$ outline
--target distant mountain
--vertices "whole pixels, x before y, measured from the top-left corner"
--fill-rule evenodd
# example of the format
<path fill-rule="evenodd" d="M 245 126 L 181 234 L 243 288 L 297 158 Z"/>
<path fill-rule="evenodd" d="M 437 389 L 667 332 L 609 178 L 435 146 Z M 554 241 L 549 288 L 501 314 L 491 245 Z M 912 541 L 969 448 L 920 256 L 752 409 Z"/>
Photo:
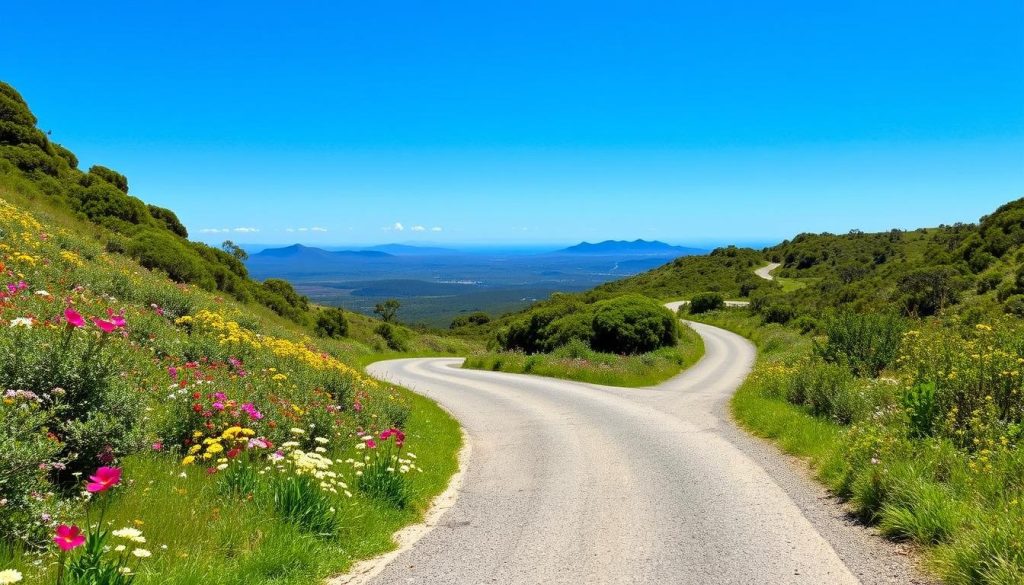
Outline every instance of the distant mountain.
<path fill-rule="evenodd" d="M 250 256 L 251 260 L 270 259 L 311 260 L 335 260 L 341 258 L 355 257 L 374 258 L 383 258 L 394 256 L 384 251 L 374 250 L 351 250 L 329 251 L 318 248 L 305 246 L 300 244 L 296 244 L 281 248 L 268 248 Z"/>
<path fill-rule="evenodd" d="M 553 254 L 616 256 L 652 256 L 671 257 L 706 254 L 707 250 L 670 245 L 659 241 L 649 241 L 638 239 L 634 241 L 621 241 L 609 240 L 593 244 L 586 242 L 553 252 Z"/>
<path fill-rule="evenodd" d="M 362 250 L 382 252 L 397 256 L 429 256 L 462 254 L 458 250 L 446 248 L 409 245 L 392 243 L 362 248 Z"/>

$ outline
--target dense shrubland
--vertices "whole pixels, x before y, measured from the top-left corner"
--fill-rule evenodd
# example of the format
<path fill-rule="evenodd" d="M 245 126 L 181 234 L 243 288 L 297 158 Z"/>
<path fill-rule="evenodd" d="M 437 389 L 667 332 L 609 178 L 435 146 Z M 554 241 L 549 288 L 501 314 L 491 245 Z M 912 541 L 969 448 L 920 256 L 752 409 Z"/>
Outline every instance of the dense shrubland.
<path fill-rule="evenodd" d="M 300 323 L 310 323 L 312 318 L 305 300 L 284 280 L 270 285 L 252 282 L 242 261 L 225 251 L 189 240 L 187 231 L 173 211 L 145 203 L 129 193 L 129 179 L 116 171 L 96 164 L 84 172 L 78 168 L 78 160 L 72 152 L 48 139 L 47 135 L 36 127 L 36 119 L 18 92 L 8 84 L 0 82 L 0 183 L 29 197 L 44 199 L 55 208 L 63 209 L 105 229 L 94 232 L 110 251 L 127 254 L 149 269 L 161 271 L 177 282 L 193 284 L 207 290 L 227 293 L 244 302 L 256 302 L 266 305 L 279 314 Z"/>

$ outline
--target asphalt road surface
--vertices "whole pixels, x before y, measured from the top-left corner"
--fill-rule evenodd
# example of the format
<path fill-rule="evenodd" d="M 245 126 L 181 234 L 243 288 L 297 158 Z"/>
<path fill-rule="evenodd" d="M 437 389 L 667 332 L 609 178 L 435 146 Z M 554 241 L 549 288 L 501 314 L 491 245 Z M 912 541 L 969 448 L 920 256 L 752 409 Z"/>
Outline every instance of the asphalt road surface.
<path fill-rule="evenodd" d="M 813 583 L 822 584 L 920 582 L 908 563 L 889 545 L 846 519 L 839 507 L 798 466 L 766 444 L 743 433 L 729 419 L 725 404 L 754 364 L 755 349 L 746 339 L 721 329 L 694 323 L 706 346 L 705 356 L 692 368 L 656 387 L 639 389 L 615 388 L 527 375 L 460 369 L 461 360 L 440 358 L 392 360 L 370 365 L 369 373 L 432 398 L 451 411 L 467 431 L 473 446 L 457 501 L 432 531 L 399 554 L 371 582 L 382 584 L 588 584 L 592 583 L 723 584 Z"/>

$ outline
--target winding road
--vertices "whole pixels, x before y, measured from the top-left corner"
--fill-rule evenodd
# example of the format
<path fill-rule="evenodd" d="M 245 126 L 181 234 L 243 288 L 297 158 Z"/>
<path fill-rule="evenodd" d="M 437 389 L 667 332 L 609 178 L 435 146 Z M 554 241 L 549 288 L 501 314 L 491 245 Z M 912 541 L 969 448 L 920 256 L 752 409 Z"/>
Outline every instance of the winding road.
<path fill-rule="evenodd" d="M 903 556 L 850 521 L 802 469 L 767 444 L 744 434 L 728 418 L 726 402 L 751 369 L 756 350 L 745 338 L 712 326 L 689 323 L 703 338 L 707 352 L 696 365 L 659 386 L 640 389 L 615 388 L 527 375 L 460 369 L 461 359 L 434 358 L 385 361 L 368 366 L 368 373 L 430 397 L 452 412 L 467 432 L 473 448 L 456 502 L 424 537 L 394 557 L 370 582 L 381 584 L 581 584 L 598 583 L 721 584 L 804 583 L 823 584 L 920 582 Z"/>

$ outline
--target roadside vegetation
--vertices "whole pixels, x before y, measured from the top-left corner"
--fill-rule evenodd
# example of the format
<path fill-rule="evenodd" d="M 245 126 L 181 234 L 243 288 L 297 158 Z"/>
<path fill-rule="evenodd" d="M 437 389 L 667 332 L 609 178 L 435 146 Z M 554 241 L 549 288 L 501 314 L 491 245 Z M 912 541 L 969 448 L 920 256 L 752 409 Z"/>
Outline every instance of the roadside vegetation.
<path fill-rule="evenodd" d="M 678 345 L 635 355 L 626 355 L 596 352 L 583 341 L 574 340 L 550 352 L 530 354 L 520 351 L 501 351 L 473 354 L 466 359 L 465 367 L 479 369 L 539 375 L 612 386 L 635 387 L 653 386 L 668 379 L 697 362 L 704 353 L 703 340 L 691 329 L 685 326 L 680 329 L 680 335 Z"/>
<path fill-rule="evenodd" d="M 188 242 L 172 211 L 152 208 L 127 195 L 127 179 L 106 168 L 77 172 L 74 156 L 33 129 L 34 118 L 10 86 L 0 85 L 0 444 L 0 576 L 6 582 L 79 584 L 212 583 L 308 583 L 345 570 L 351 562 L 392 548 L 391 533 L 418 518 L 454 472 L 461 439 L 456 422 L 431 401 L 364 376 L 357 366 L 388 355 L 465 353 L 467 343 L 311 304 L 283 282 L 249 280 L 231 243 L 219 250 Z M 198 269 L 192 273 L 158 261 L 164 253 Z"/>
<path fill-rule="evenodd" d="M 640 386 L 657 384 L 697 361 L 704 351 L 699 337 L 690 328 L 681 327 L 673 313 L 650 298 L 635 293 L 605 298 L 558 294 L 525 312 L 511 315 L 494 322 L 462 320 L 453 329 L 469 328 L 490 336 L 487 340 L 490 352 L 470 355 L 463 367 L 542 375 L 617 386 Z"/>
<path fill-rule="evenodd" d="M 977 223 L 874 234 L 805 234 L 763 251 L 759 265 L 768 260 L 783 263 L 773 274 L 777 279 L 749 292 L 749 308 L 723 308 L 705 280 L 696 289 L 684 280 L 696 273 L 727 275 L 727 265 L 711 270 L 695 259 L 684 258 L 651 272 L 610 285 L 617 290 L 643 290 L 644 284 L 654 284 L 661 295 L 691 298 L 692 319 L 729 329 L 753 339 L 759 348 L 758 363 L 731 403 L 736 418 L 753 433 L 775 440 L 783 450 L 807 459 L 823 483 L 847 501 L 852 513 L 890 538 L 913 542 L 923 549 L 928 568 L 952 585 L 1024 583 L 1024 455 L 1019 446 L 1024 434 L 1024 322 L 1024 199 L 1007 203 Z"/>

